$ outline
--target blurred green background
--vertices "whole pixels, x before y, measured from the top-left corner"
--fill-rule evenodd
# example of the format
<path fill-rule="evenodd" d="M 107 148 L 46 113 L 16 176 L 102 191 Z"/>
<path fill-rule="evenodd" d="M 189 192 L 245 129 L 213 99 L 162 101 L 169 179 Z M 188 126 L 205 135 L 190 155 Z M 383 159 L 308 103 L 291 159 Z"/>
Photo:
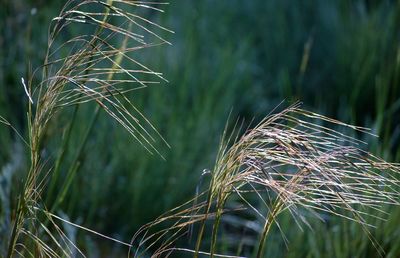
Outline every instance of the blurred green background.
<path fill-rule="evenodd" d="M 242 117 L 248 125 L 252 119 L 260 120 L 284 99 L 286 105 L 301 99 L 304 108 L 350 123 L 371 128 L 380 138 L 357 136 L 370 143 L 368 149 L 390 161 L 400 162 L 400 2 L 363 0 L 311 1 L 254 0 L 248 1 L 177 0 L 170 3 L 162 14 L 149 13 L 153 19 L 176 33 L 164 35 L 172 44 L 146 50 L 140 54 L 140 59 L 149 67 L 164 74 L 169 82 L 131 93 L 132 99 L 168 142 L 172 149 L 158 145 L 166 160 L 148 154 L 117 124 L 101 113 L 82 151 L 78 150 L 95 106 L 86 105 L 79 112 L 66 148 L 65 161 L 61 166 L 61 173 L 67 173 L 71 161 L 78 159 L 81 165 L 58 212 L 73 221 L 114 237 L 128 241 L 138 227 L 193 196 L 203 170 L 212 168 L 221 135 L 231 110 L 231 117 Z M 26 113 L 27 99 L 19 80 L 28 77 L 30 69 L 42 65 L 47 45 L 48 24 L 61 8 L 62 1 L 0 0 L 0 115 L 6 117 L 21 133 L 26 134 Z M 376 251 L 360 227 L 347 221 L 331 218 L 325 223 L 311 219 L 314 230 L 294 228 L 290 216 L 283 216 L 281 223 L 289 240 L 289 249 L 285 247 L 282 237 L 277 229 L 269 239 L 268 257 L 376 257 Z M 388 221 L 372 221 L 377 227 L 370 231 L 385 250 L 387 257 L 400 257 L 400 212 L 398 208 L 388 208 Z M 13 163 L 19 151 L 18 138 L 9 128 L 2 126 L 0 130 L 0 168 L 3 192 L 12 192 L 12 185 L 18 182 L 17 173 L 10 179 L 5 175 L 6 167 Z M 80 232 L 71 233 L 93 257 L 106 253 L 105 257 L 119 254 L 121 247 Z M 68 127 L 71 114 L 67 113 L 59 117 L 49 133 L 49 139 L 60 139 Z M 58 155 L 61 140 L 50 140 L 46 152 L 53 158 Z M 7 194 L 3 193 L 0 217 L 7 217 Z M 15 167 L 15 171 L 26 170 L 27 160 L 23 158 Z M 61 186 L 66 178 L 53 179 L 56 186 Z M 249 237 L 248 248 L 257 239 Z"/>

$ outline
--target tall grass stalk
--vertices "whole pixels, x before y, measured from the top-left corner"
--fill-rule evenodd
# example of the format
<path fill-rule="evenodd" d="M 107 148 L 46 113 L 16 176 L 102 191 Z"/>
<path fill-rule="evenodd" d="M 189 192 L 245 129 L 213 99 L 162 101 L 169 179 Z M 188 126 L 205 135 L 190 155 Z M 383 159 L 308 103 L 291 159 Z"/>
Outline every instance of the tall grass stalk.
<path fill-rule="evenodd" d="M 53 219 L 58 217 L 54 213 L 64 198 L 79 166 L 79 158 L 98 116 L 100 109 L 106 112 L 131 134 L 136 141 L 150 153 L 160 154 L 154 146 L 157 137 L 163 140 L 151 124 L 125 95 L 128 92 L 148 86 L 164 79 L 161 73 L 154 72 L 133 58 L 132 53 L 139 50 L 163 44 L 168 42 L 156 34 L 154 30 L 168 30 L 136 14 L 137 9 L 148 9 L 154 11 L 161 11 L 162 3 L 153 2 L 145 3 L 121 0 L 94 1 L 86 0 L 82 1 L 68 0 L 58 17 L 54 18 L 49 31 L 48 48 L 43 67 L 42 78 L 38 84 L 34 84 L 35 72 L 27 83 L 21 79 L 29 101 L 28 112 L 28 121 L 30 160 L 30 168 L 23 181 L 23 186 L 19 193 L 12 230 L 8 246 L 7 257 L 13 257 L 14 253 L 44 257 L 69 257 L 74 253 L 63 245 L 67 243 L 72 244 Z M 70 106 L 78 106 L 87 102 L 94 102 L 98 104 L 83 140 L 72 163 L 65 182 L 48 211 L 42 200 L 48 180 L 55 172 L 54 183 L 60 172 L 60 164 L 63 160 L 63 149 L 61 151 L 54 170 L 42 153 L 48 128 L 62 110 Z M 73 27 L 78 25 L 83 27 L 79 35 L 73 35 Z M 141 74 L 154 76 L 154 81 L 140 79 Z M 68 128 L 66 143 L 73 125 L 73 120 Z M 126 68 L 122 61 L 130 63 L 131 69 Z M 49 189 L 51 194 L 55 191 L 53 182 Z M 0 122 L 8 124 L 2 117 Z M 64 38 L 72 32 L 71 38 Z M 122 46 L 118 40 L 123 37 Z M 134 108 L 136 113 L 127 110 Z M 133 26 L 138 33 L 132 32 Z M 51 221 L 51 229 L 47 223 Z"/>

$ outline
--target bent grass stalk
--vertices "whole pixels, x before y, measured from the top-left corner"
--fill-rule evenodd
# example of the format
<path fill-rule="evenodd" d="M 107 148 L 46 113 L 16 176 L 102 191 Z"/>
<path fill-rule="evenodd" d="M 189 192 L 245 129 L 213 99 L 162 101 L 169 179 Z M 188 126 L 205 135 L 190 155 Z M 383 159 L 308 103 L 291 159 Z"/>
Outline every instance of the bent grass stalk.
<path fill-rule="evenodd" d="M 145 236 L 138 243 L 138 247 L 163 243 L 157 253 L 170 252 L 174 250 L 174 241 L 163 236 L 176 234 L 195 224 L 200 223 L 200 229 L 194 250 L 190 250 L 196 258 L 200 254 L 207 254 L 211 257 L 218 257 L 218 230 L 222 218 L 232 211 L 245 209 L 261 219 L 264 225 L 259 233 L 260 237 L 254 248 L 255 256 L 259 258 L 264 256 L 267 244 L 267 237 L 273 225 L 279 226 L 277 219 L 282 212 L 288 211 L 299 226 L 301 222 L 309 225 L 304 211 L 321 219 L 322 214 L 338 216 L 360 224 L 376 249 L 383 255 L 383 251 L 369 230 L 368 218 L 385 219 L 384 204 L 399 205 L 398 176 L 400 172 L 399 164 L 389 163 L 361 149 L 363 142 L 331 128 L 337 126 L 370 134 L 368 129 L 349 125 L 317 114 L 300 109 L 300 104 L 296 103 L 280 112 L 269 115 L 253 128 L 240 137 L 226 137 L 225 131 L 208 189 L 200 195 L 207 198 L 193 209 L 190 203 L 199 200 L 197 198 L 161 217 L 138 232 L 133 239 L 140 239 L 141 234 Z M 211 234 L 210 252 L 202 252 L 203 235 Z M 175 226 L 156 232 L 152 229 L 167 221 Z M 206 220 L 213 220 L 211 231 L 207 234 Z M 233 197 L 244 201 L 242 206 L 230 201 Z M 378 215 L 366 212 L 367 208 L 375 211 Z M 182 251 L 181 247 L 177 246 L 176 251 Z M 267 210 L 267 214 L 263 216 L 263 210 Z"/>

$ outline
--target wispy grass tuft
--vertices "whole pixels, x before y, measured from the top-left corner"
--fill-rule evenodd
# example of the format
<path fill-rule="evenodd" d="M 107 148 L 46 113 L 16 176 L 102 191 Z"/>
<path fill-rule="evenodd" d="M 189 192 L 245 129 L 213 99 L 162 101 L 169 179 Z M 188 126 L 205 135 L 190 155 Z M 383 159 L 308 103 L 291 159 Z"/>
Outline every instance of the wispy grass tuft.
<path fill-rule="evenodd" d="M 173 251 L 175 238 L 186 234 L 192 224 L 199 224 L 199 231 L 193 252 L 195 257 L 204 252 L 204 235 L 211 236 L 211 242 L 207 253 L 212 257 L 217 257 L 220 221 L 232 211 L 245 209 L 257 216 L 264 224 L 259 233 L 259 239 L 253 247 L 257 257 L 264 257 L 268 233 L 274 224 L 279 227 L 278 216 L 285 211 L 290 212 L 298 226 L 309 225 L 307 213 L 324 220 L 325 215 L 339 216 L 362 225 L 366 233 L 376 248 L 381 248 L 368 231 L 372 226 L 366 220 L 371 216 L 384 220 L 387 216 L 382 205 L 399 205 L 398 176 L 400 169 L 399 164 L 389 163 L 363 150 L 364 143 L 337 130 L 330 129 L 333 125 L 369 134 L 369 129 L 344 124 L 338 121 L 300 109 L 300 104 L 296 103 L 283 111 L 269 115 L 253 128 L 248 130 L 243 136 L 239 137 L 234 134 L 229 135 L 225 132 L 211 177 L 209 186 L 207 191 L 146 227 L 143 235 L 140 239 L 141 230 L 134 238 L 140 246 L 150 246 L 157 242 L 161 243 L 157 254 L 167 251 Z M 148 233 L 149 228 L 169 220 L 174 221 L 168 228 L 152 234 Z M 212 220 L 212 227 L 207 231 L 206 220 Z M 368 209 L 378 211 L 370 214 Z M 382 255 L 384 250 L 379 250 Z M 176 250 L 182 251 L 181 247 Z M 196 201 L 202 199 L 201 203 Z"/>

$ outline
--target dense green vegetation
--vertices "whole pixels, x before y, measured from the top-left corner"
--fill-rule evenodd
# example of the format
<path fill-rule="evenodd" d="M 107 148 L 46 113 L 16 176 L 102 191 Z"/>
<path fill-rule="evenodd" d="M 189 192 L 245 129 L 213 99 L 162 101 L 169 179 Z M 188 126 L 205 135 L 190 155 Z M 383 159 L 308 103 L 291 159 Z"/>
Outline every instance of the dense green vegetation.
<path fill-rule="evenodd" d="M 161 72 L 168 81 L 128 93 L 134 104 L 147 117 L 169 144 L 169 149 L 160 139 L 154 145 L 166 159 L 148 153 L 118 123 L 108 118 L 104 110 L 95 115 L 96 103 L 80 105 L 76 112 L 74 106 L 57 115 L 57 122 L 51 123 L 44 138 L 45 146 L 41 154 L 50 162 L 61 160 L 58 167 L 59 175 L 47 178 L 49 185 L 44 202 L 51 206 L 57 199 L 56 214 L 89 228 L 127 242 L 139 227 L 192 197 L 199 186 L 206 188 L 207 177 L 200 186 L 203 169 L 212 169 L 228 116 L 244 118 L 245 127 L 259 121 L 283 100 L 290 104 L 300 99 L 308 109 L 348 123 L 371 128 L 379 139 L 355 133 L 353 136 L 369 142 L 368 150 L 393 162 L 400 162 L 400 42 L 400 4 L 395 1 L 311 1 L 294 3 L 290 1 L 188 1 L 180 0 L 163 7 L 164 13 L 140 10 L 140 14 L 175 32 L 156 31 L 173 44 L 138 51 L 136 58 L 154 71 Z M 53 17 L 57 15 L 62 4 L 57 2 L 38 1 L 6 0 L 0 10 L 0 115 L 9 121 L 24 137 L 28 135 L 27 112 L 28 101 L 20 77 L 29 78 L 32 70 L 41 65 L 46 52 L 48 31 L 47 27 Z M 277 227 L 271 230 L 266 257 L 375 257 L 377 252 L 360 225 L 329 216 L 325 223 L 310 218 L 314 230 L 295 228 L 290 214 L 282 214 L 280 224 L 289 241 L 288 250 Z M 21 186 L 20 177 L 30 166 L 29 157 L 15 131 L 6 126 L 0 126 L 0 162 L 1 194 L 0 247 L 3 248 L 9 218 L 16 205 L 12 198 Z M 388 221 L 372 220 L 371 233 L 382 246 L 388 257 L 398 257 L 400 253 L 400 208 L 387 206 Z M 94 257 L 102 253 L 117 256 L 126 251 L 124 247 L 70 227 L 69 233 L 85 251 Z M 231 241 L 243 241 L 244 254 L 257 240 L 257 234 L 242 232 L 243 228 L 222 228 L 220 235 L 227 240 L 218 250 L 230 251 Z M 262 228 L 262 223 L 251 217 L 235 223 L 251 221 Z M 231 231 L 239 231 L 239 240 L 228 238 Z M 192 248 L 194 241 L 182 241 Z M 64 188 L 66 197 L 60 198 Z"/>

